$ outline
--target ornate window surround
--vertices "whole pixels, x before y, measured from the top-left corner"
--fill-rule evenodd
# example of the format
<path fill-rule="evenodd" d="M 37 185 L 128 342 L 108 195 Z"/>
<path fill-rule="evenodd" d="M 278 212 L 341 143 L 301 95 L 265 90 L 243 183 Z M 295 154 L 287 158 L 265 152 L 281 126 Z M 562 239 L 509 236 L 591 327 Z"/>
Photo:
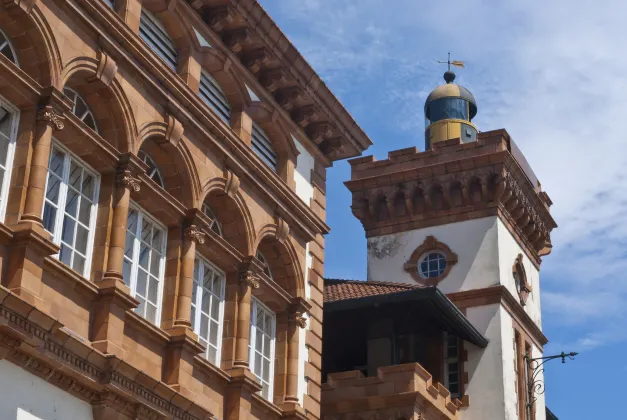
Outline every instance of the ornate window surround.
<path fill-rule="evenodd" d="M 519 296 L 521 305 L 525 306 L 529 294 L 532 290 L 532 285 L 528 282 L 525 269 L 523 263 L 523 256 L 521 252 L 517 257 L 512 267 L 512 275 L 514 280 L 515 286 Z"/>
<path fill-rule="evenodd" d="M 435 286 L 447 276 L 453 266 L 457 263 L 458 259 L 457 255 L 445 244 L 439 241 L 433 236 L 427 236 L 424 242 L 417 248 L 413 252 L 408 260 L 404 265 L 404 270 L 410 274 L 415 281 L 424 286 Z M 418 264 L 423 255 L 430 251 L 438 251 L 444 254 L 446 259 L 446 268 L 439 276 L 431 278 L 423 278 L 418 271 Z"/>

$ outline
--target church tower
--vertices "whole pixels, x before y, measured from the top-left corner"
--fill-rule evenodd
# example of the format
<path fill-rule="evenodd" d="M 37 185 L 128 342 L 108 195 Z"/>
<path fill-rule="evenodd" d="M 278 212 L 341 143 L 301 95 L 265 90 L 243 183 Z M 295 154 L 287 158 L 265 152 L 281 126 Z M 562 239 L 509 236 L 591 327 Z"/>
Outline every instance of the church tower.
<path fill-rule="evenodd" d="M 425 151 L 421 152 L 415 147 L 388 152 L 387 160 L 377 161 L 372 155 L 351 160 L 351 179 L 345 183 L 352 193 L 352 211 L 364 226 L 368 245 L 368 280 L 401 283 L 425 287 L 438 287 L 489 341 L 485 350 L 465 342 L 460 363 L 462 371 L 462 399 L 467 406 L 460 415 L 463 420 L 504 419 L 545 420 L 544 396 L 527 392 L 528 373 L 526 358 L 540 357 L 548 340 L 542 333 L 539 272 L 542 258 L 551 252 L 551 231 L 557 226 L 549 211 L 552 203 L 523 155 L 505 129 L 480 132 L 472 122 L 478 110 L 475 98 L 467 89 L 454 83 L 455 74 L 449 70 L 443 75 L 446 83 L 435 88 L 425 103 Z"/>

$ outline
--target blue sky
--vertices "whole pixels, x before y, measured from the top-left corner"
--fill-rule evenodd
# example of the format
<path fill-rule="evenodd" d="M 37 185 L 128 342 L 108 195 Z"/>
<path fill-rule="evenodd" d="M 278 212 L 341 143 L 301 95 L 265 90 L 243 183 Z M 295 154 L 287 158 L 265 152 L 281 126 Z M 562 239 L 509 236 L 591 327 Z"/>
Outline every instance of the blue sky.
<path fill-rule="evenodd" d="M 416 145 L 423 150 L 423 103 L 429 92 L 442 81 L 443 66 L 438 64 L 450 50 L 454 59 L 464 60 L 468 68 L 458 71 L 458 82 L 469 88 L 477 99 L 479 111 L 475 122 L 483 132 L 505 127 L 522 150 L 554 202 L 552 212 L 560 227 L 552 235 L 554 251 L 542 264 L 541 278 L 544 331 L 551 341 L 544 354 L 574 351 L 581 353 L 576 360 L 563 365 L 556 361 L 547 366 L 547 404 L 562 419 L 616 418 L 627 365 L 625 345 L 627 338 L 627 246 L 627 180 L 623 170 L 627 165 L 624 114 L 627 110 L 627 60 L 622 42 L 627 39 L 626 6 L 623 1 L 509 0 L 260 0 L 262 4 L 376 144 L 366 152 L 384 160 L 387 151 Z M 326 239 L 326 276 L 365 279 L 366 249 L 363 228 L 350 212 L 350 195 L 343 185 L 350 175 L 347 162 L 338 162 L 328 172 L 328 221 L 333 231 Z"/>

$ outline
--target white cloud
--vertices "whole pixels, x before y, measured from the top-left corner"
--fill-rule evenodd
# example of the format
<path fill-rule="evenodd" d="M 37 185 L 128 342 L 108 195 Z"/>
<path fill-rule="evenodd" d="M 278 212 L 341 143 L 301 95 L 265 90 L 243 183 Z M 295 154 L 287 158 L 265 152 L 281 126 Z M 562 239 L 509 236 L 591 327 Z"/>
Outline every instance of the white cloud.
<path fill-rule="evenodd" d="M 302 2 L 262 0 L 275 16 L 298 47 L 376 142 L 371 152 L 384 157 L 387 151 L 413 144 L 422 148 L 422 108 L 426 95 L 441 80 L 442 66 L 435 63 L 451 50 L 455 58 L 467 61 L 467 68 L 458 72 L 460 82 L 474 92 L 480 110 L 476 122 L 483 131 L 505 127 L 521 148 L 555 204 L 551 210 L 560 227 L 553 233 L 554 252 L 543 262 L 542 283 L 544 308 L 552 319 L 579 323 L 580 345 L 590 347 L 602 342 L 615 332 L 601 321 L 607 314 L 626 326 L 627 313 L 619 303 L 627 298 L 627 196 L 627 136 L 624 122 L 627 111 L 627 56 L 623 53 L 627 30 L 623 21 L 627 11 L 627 3 L 616 0 L 577 2 L 562 0 L 445 0 L 432 2 L 409 0 L 311 0 Z M 393 134 L 398 138 L 377 138 L 377 133 Z"/>

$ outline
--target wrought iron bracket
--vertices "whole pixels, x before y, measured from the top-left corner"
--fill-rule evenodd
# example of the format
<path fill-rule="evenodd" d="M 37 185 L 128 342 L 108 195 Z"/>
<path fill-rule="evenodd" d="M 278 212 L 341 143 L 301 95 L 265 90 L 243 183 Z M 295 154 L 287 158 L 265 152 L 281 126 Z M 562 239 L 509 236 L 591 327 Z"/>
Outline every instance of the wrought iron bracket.
<path fill-rule="evenodd" d="M 539 378 L 540 373 L 544 372 L 543 365 L 550 360 L 561 359 L 563 365 L 566 361 L 566 359 L 574 360 L 578 353 L 574 352 L 567 353 L 561 352 L 561 354 L 536 358 L 531 358 L 527 355 L 524 356 L 524 359 L 527 364 L 531 374 L 528 378 L 527 381 L 528 402 L 526 406 L 527 410 L 532 408 L 537 399 L 536 395 L 541 395 L 545 393 L 544 381 Z"/>

